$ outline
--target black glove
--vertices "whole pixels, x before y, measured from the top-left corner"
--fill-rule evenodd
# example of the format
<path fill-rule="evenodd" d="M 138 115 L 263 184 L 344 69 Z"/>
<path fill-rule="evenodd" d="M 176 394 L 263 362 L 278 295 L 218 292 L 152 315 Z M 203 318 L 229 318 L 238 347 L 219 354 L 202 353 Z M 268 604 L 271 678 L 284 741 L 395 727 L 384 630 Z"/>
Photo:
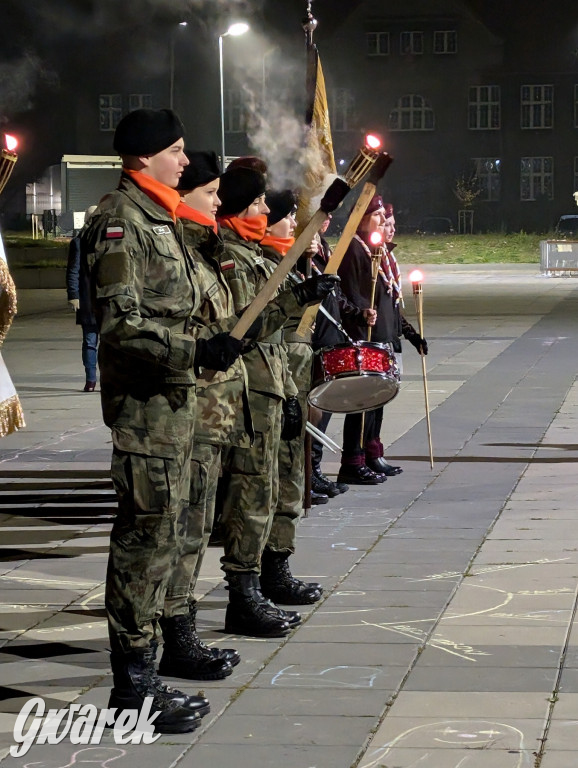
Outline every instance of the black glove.
<path fill-rule="evenodd" d="M 216 335 L 208 339 L 198 339 L 196 345 L 194 364 L 195 370 L 201 367 L 212 370 L 219 371 L 226 371 L 239 356 L 243 350 L 243 342 L 230 336 L 230 334 L 224 332 Z"/>
<path fill-rule="evenodd" d="M 301 432 L 303 416 L 300 404 L 296 396 L 292 396 L 285 400 L 283 404 L 283 425 L 281 435 L 281 439 L 288 441 L 297 438 Z"/>
<path fill-rule="evenodd" d="M 409 328 L 405 328 L 403 333 L 405 338 L 415 347 L 418 353 L 426 355 L 428 354 L 428 347 L 427 340 L 421 337 L 417 331 L 408 323 Z"/>
<path fill-rule="evenodd" d="M 333 274 L 316 275 L 292 287 L 292 291 L 299 305 L 304 306 L 311 303 L 323 300 L 340 282 L 340 276 Z"/>

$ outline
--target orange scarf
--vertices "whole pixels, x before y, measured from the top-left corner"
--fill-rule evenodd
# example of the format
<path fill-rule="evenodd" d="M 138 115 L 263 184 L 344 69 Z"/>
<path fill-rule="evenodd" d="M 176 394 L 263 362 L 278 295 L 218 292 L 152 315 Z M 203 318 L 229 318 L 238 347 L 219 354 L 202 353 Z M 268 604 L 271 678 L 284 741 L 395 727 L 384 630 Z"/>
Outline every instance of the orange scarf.
<path fill-rule="evenodd" d="M 209 227 L 217 234 L 218 232 L 218 226 L 216 221 L 203 214 L 199 210 L 194 209 L 184 202 L 182 200 L 177 207 L 176 212 L 176 216 L 179 218 L 190 220 L 201 225 Z"/>
<path fill-rule="evenodd" d="M 180 194 L 175 190 L 165 185 L 153 178 L 139 171 L 123 168 L 123 170 L 151 200 L 156 203 L 168 212 L 174 221 L 176 221 L 176 210 L 180 202 Z"/>
<path fill-rule="evenodd" d="M 295 241 L 294 237 L 283 238 L 266 235 L 260 242 L 260 246 L 267 246 L 272 248 L 282 256 L 285 256 L 289 249 L 291 248 Z"/>
<path fill-rule="evenodd" d="M 237 233 L 242 238 L 247 241 L 254 242 L 260 242 L 265 235 L 267 224 L 267 215 L 257 215 L 259 216 L 248 217 L 242 219 L 236 216 L 226 216 L 219 219 L 219 223 Z"/>

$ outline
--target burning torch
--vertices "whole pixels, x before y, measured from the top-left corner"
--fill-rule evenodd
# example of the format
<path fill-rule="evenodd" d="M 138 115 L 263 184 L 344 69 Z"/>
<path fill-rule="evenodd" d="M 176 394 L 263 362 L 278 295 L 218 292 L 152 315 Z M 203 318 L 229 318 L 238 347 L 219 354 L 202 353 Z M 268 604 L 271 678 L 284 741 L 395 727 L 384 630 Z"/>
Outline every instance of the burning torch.
<path fill-rule="evenodd" d="M 17 139 L 11 135 L 5 134 L 5 148 L 2 149 L 0 153 L 0 194 L 3 191 L 13 171 L 18 158 L 16 151 L 18 143 Z"/>
<path fill-rule="evenodd" d="M 393 161 L 392 157 L 386 152 L 379 152 L 381 141 L 378 137 L 372 134 L 367 134 L 365 138 L 365 145 L 352 163 L 350 169 L 354 166 L 372 168 L 370 175 L 367 180 L 345 226 L 342 234 L 325 268 L 324 272 L 328 274 L 336 274 L 343 258 L 372 198 L 375 194 L 377 185 Z M 314 321 L 319 307 L 318 303 L 307 308 L 297 329 L 297 333 L 301 336 L 306 336 Z"/>
<path fill-rule="evenodd" d="M 410 273 L 409 278 L 412 284 L 413 293 L 418 323 L 419 333 L 423 340 L 424 337 L 423 318 L 423 274 L 420 270 L 415 270 Z M 422 350 L 420 353 L 422 365 L 422 371 L 424 391 L 426 419 L 428 438 L 430 462 L 431 470 L 434 465 L 433 455 L 428 392 L 425 356 Z"/>
<path fill-rule="evenodd" d="M 329 187 L 322 198 L 318 211 L 314 214 L 297 239 L 242 316 L 231 332 L 234 338 L 241 339 L 258 316 L 275 295 L 277 290 L 289 273 L 301 255 L 307 248 L 329 214 L 338 208 L 350 190 L 372 169 L 373 189 L 392 160 L 386 153 L 380 153 L 366 143 L 349 165 L 343 178 L 337 177 Z"/>

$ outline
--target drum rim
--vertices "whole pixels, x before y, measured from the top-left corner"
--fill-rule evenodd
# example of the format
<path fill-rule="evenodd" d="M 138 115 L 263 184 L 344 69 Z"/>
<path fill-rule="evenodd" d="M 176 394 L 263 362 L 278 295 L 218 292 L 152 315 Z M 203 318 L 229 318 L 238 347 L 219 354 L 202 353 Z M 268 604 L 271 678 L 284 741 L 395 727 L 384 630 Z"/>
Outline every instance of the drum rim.
<path fill-rule="evenodd" d="M 353 347 L 368 347 L 378 348 L 386 351 L 393 356 L 394 352 L 392 346 L 392 342 L 376 342 L 364 340 L 356 340 L 350 343 L 346 342 L 346 343 L 332 345 L 328 345 L 315 350 L 315 354 L 319 355 L 327 351 L 334 349 L 345 349 Z"/>
<path fill-rule="evenodd" d="M 400 383 L 398 377 L 393 377 L 386 376 L 384 377 L 395 384 L 393 395 L 386 401 L 378 405 L 373 405 L 359 409 L 351 410 L 323 408 L 319 403 L 312 402 L 311 398 L 317 386 L 309 392 L 307 397 L 309 404 L 323 411 L 331 413 L 348 414 L 358 414 L 384 407 L 390 403 L 400 393 Z M 374 373 L 370 375 L 381 375 Z M 334 380 L 338 377 L 333 377 L 332 380 Z"/>

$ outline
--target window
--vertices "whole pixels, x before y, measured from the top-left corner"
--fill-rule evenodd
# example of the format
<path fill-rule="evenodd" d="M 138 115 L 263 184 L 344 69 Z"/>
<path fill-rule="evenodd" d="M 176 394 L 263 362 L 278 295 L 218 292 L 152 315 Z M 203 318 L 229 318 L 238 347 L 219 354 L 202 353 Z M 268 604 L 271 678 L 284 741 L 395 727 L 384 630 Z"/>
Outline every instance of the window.
<path fill-rule="evenodd" d="M 417 131 L 434 130 L 435 124 L 434 113 L 432 108 L 428 104 L 424 98 L 418 95 L 407 95 L 400 98 L 395 109 L 389 114 L 389 129 L 395 131 Z"/>
<path fill-rule="evenodd" d="M 501 167 L 501 160 L 498 158 L 473 158 L 474 170 L 478 181 L 480 192 L 479 201 L 499 201 L 501 197 L 501 177 L 500 173 Z"/>
<path fill-rule="evenodd" d="M 129 111 L 143 108 L 150 109 L 152 108 L 152 94 L 129 94 Z"/>
<path fill-rule="evenodd" d="M 390 54 L 389 46 L 389 33 L 385 32 L 374 32 L 366 34 L 367 46 L 367 56 L 385 56 Z"/>
<path fill-rule="evenodd" d="M 247 117 L 245 108 L 243 102 L 243 93 L 240 88 L 226 90 L 225 111 L 225 130 L 230 133 L 240 133 L 245 132 L 247 124 Z"/>
<path fill-rule="evenodd" d="M 521 90 L 521 129 L 553 128 L 553 97 L 554 89 L 552 85 L 522 85 Z"/>
<path fill-rule="evenodd" d="M 100 131 L 114 131 L 122 116 L 122 98 L 121 94 L 101 94 L 99 97 L 99 127 Z"/>
<path fill-rule="evenodd" d="M 454 30 L 449 30 L 447 31 L 434 31 L 433 48 L 434 54 L 457 54 L 457 32 Z"/>
<path fill-rule="evenodd" d="M 332 97 L 330 103 L 330 121 L 331 127 L 334 132 L 344 132 L 352 129 L 354 124 L 354 109 L 355 101 L 353 95 L 349 89 L 341 88 L 337 88 L 332 90 Z"/>
<path fill-rule="evenodd" d="M 423 54 L 424 50 L 423 45 L 423 32 L 419 31 L 409 31 L 407 32 L 402 32 L 400 38 L 400 51 L 402 55 L 417 54 Z"/>
<path fill-rule="evenodd" d="M 498 130 L 501 125 L 500 86 L 472 86 L 469 90 L 468 117 L 468 128 L 471 130 Z"/>
<path fill-rule="evenodd" d="M 523 157 L 521 160 L 521 201 L 532 201 L 544 196 L 548 199 L 553 199 L 553 157 Z"/>

